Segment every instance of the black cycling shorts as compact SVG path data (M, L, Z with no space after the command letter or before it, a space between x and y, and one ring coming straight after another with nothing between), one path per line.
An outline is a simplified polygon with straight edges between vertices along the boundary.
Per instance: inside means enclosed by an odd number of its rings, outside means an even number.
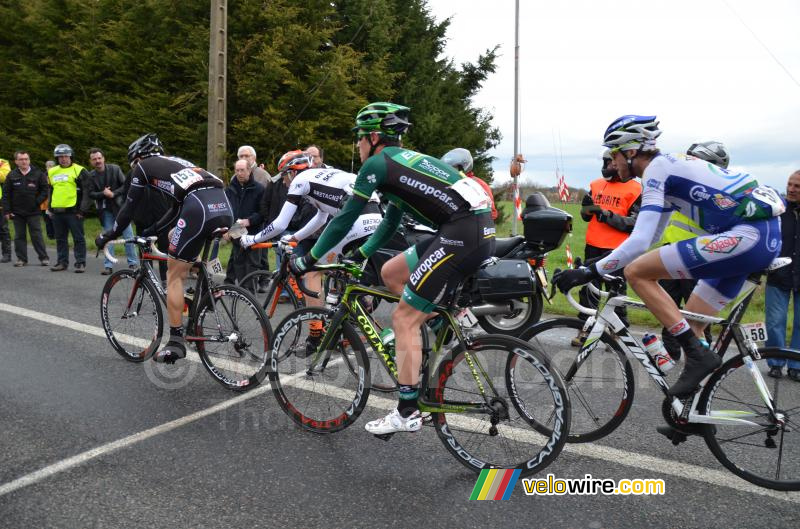
M172 258L187 262L194 262L201 251L205 242L214 230L223 227L230 227L233 223L233 215L231 206L222 188L208 187L191 191L184 199L176 226L171 234L168 249L168 255Z
M409 279L405 286L402 297L409 305L425 313L430 313L436 305L441 303L444 296L462 280L477 271L480 265L493 255L495 247L495 226L490 214L486 212L477 215L470 213L440 226L439 230L433 239L414 246L404 252L405 258L411 272Z

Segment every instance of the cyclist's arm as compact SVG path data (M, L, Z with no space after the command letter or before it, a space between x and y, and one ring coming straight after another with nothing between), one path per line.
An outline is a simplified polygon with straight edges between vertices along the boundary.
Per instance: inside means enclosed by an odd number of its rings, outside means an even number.
M599 273L606 274L619 270L647 251L660 237L671 211L658 211L654 209L643 209L638 216L636 224L630 236L618 247L603 259L596 263L596 268Z
M360 248L361 253L366 257L372 256L376 251L388 243L397 230L402 220L403 213L401 209L394 204L390 203L387 208L384 218L376 230Z
M293 197L289 196L283 205L279 214L270 224L254 236L256 242L264 242L284 232L288 226L298 207L298 203L289 200Z
M309 253L312 258L316 260L325 255L345 237L356 221L369 200L355 193L346 203L338 215L332 219L314 246Z
M307 223L293 234L293 238L298 241L301 241L314 234L317 230L323 226L329 217L329 215L321 210L318 210L314 217Z
M146 195L145 185L140 174L138 165L133 172L130 185L125 202L116 217L110 238L117 238L131 222L135 211L139 203Z

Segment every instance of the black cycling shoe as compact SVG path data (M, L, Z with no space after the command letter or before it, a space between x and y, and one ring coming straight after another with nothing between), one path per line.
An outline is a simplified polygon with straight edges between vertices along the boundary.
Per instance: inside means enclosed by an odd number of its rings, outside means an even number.
M164 348L159 351L154 355L153 360L159 363L173 364L179 359L186 358L186 341L181 337L176 337L172 336Z
M675 383L669 388L668 395L675 397L685 397L690 395L695 391L702 380L708 375L717 369L721 364L721 358L708 348L701 345L699 340L695 340L690 347L685 348L686 357L685 366L681 374Z

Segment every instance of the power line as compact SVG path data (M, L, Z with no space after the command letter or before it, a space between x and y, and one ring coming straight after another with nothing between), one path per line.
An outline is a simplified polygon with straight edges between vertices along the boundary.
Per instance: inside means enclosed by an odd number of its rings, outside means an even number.
M721 0L751 34L754 38L767 52L773 59L785 72L794 83L800 88L800 83L768 47L746 23L741 17L726 0Z

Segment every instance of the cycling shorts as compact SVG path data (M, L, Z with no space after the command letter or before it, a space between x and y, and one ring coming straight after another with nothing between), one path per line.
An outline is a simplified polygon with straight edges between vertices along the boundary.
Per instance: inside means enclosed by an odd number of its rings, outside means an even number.
M781 237L779 216L770 219L739 224L721 233L700 236L661 247L658 251L664 266L673 279L701 279L693 292L710 305L720 309L737 296L746 279L751 273L765 270L774 259L779 255L781 247Z
M488 211L480 214L468 213L440 226L439 230L433 238L409 248L404 253L411 274L403 292L403 300L416 309L429 314L456 285L466 277L476 272L482 263L493 255L495 247L495 226Z
M190 263L194 262L201 251L205 242L214 230L223 227L230 227L233 223L233 215L231 206L222 188L210 187L204 187L189 192L184 199L178 218L177 224L171 233L168 249L169 257Z

